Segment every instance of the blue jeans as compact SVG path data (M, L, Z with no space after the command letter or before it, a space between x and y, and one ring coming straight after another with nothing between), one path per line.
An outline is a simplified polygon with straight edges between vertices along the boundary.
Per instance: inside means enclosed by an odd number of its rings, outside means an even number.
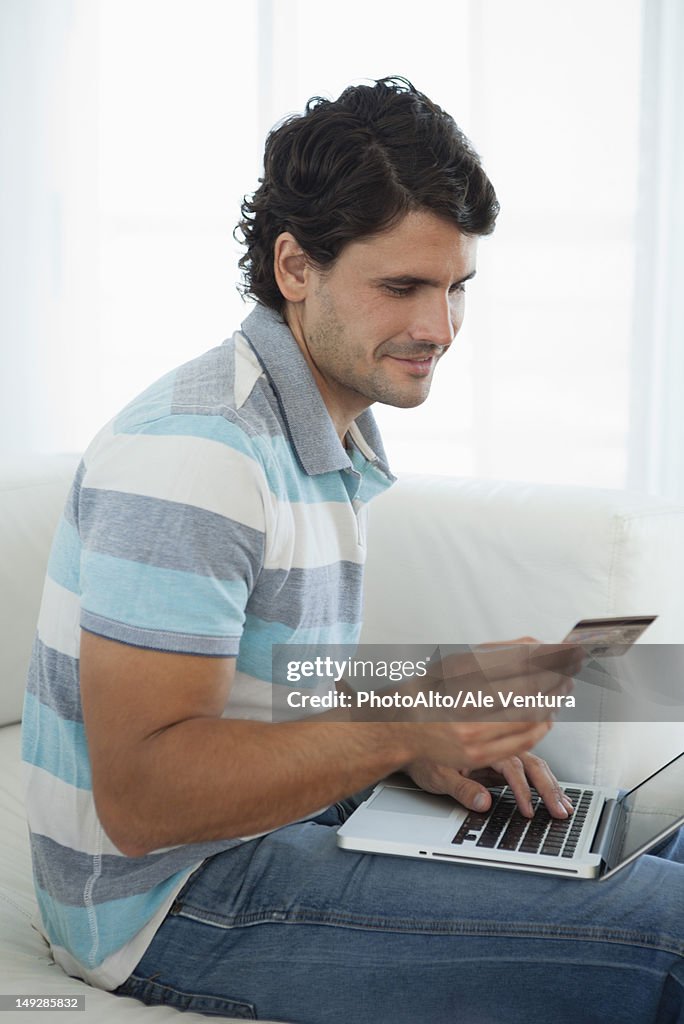
M657 856L647 855L606 882L569 880L494 869L340 851L334 835L356 801L350 800L332 807L314 819L294 824L211 858L190 878L135 971L117 991L151 1004L168 1004L209 1015L286 1021L298 1024L567 1024L684 1024L684 835L678 834Z

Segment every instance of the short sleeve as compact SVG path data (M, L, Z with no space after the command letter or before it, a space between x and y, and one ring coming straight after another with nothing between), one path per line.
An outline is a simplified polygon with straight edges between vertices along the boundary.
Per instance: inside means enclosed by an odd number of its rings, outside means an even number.
M102 636L141 647L173 652L235 657L245 622L245 607L263 564L266 540L265 509L266 480L260 464L245 442L239 446L203 437L177 436L159 430L153 434L111 435L86 456L79 489L70 502L74 540L80 547L79 580L82 628Z

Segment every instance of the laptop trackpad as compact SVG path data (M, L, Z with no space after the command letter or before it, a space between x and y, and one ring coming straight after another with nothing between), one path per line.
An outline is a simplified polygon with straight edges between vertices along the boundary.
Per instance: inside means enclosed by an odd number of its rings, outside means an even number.
M423 791L417 791L405 789L385 788L369 804L369 809L421 815L425 816L446 818L459 806L452 797L429 794Z

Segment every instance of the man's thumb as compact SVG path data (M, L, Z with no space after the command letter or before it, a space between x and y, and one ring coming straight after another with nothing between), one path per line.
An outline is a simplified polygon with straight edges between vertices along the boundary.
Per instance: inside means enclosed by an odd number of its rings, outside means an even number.
M469 809L477 811L485 811L489 809L491 805L491 795L485 787L473 780L468 778L464 778L457 782L452 791L452 796Z

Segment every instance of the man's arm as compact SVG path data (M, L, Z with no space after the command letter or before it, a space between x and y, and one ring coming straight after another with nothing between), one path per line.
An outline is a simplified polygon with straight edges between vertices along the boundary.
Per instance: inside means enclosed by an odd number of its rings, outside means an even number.
M272 724L221 718L234 679L235 659L163 653L124 645L83 631L81 637L81 688L84 720L92 768L94 798L100 820L113 843L127 856L139 856L162 847L249 835L276 828L345 797L419 758L427 757L457 768L482 767L532 747L549 730L549 722L465 722L421 724L370 722L303 721Z

